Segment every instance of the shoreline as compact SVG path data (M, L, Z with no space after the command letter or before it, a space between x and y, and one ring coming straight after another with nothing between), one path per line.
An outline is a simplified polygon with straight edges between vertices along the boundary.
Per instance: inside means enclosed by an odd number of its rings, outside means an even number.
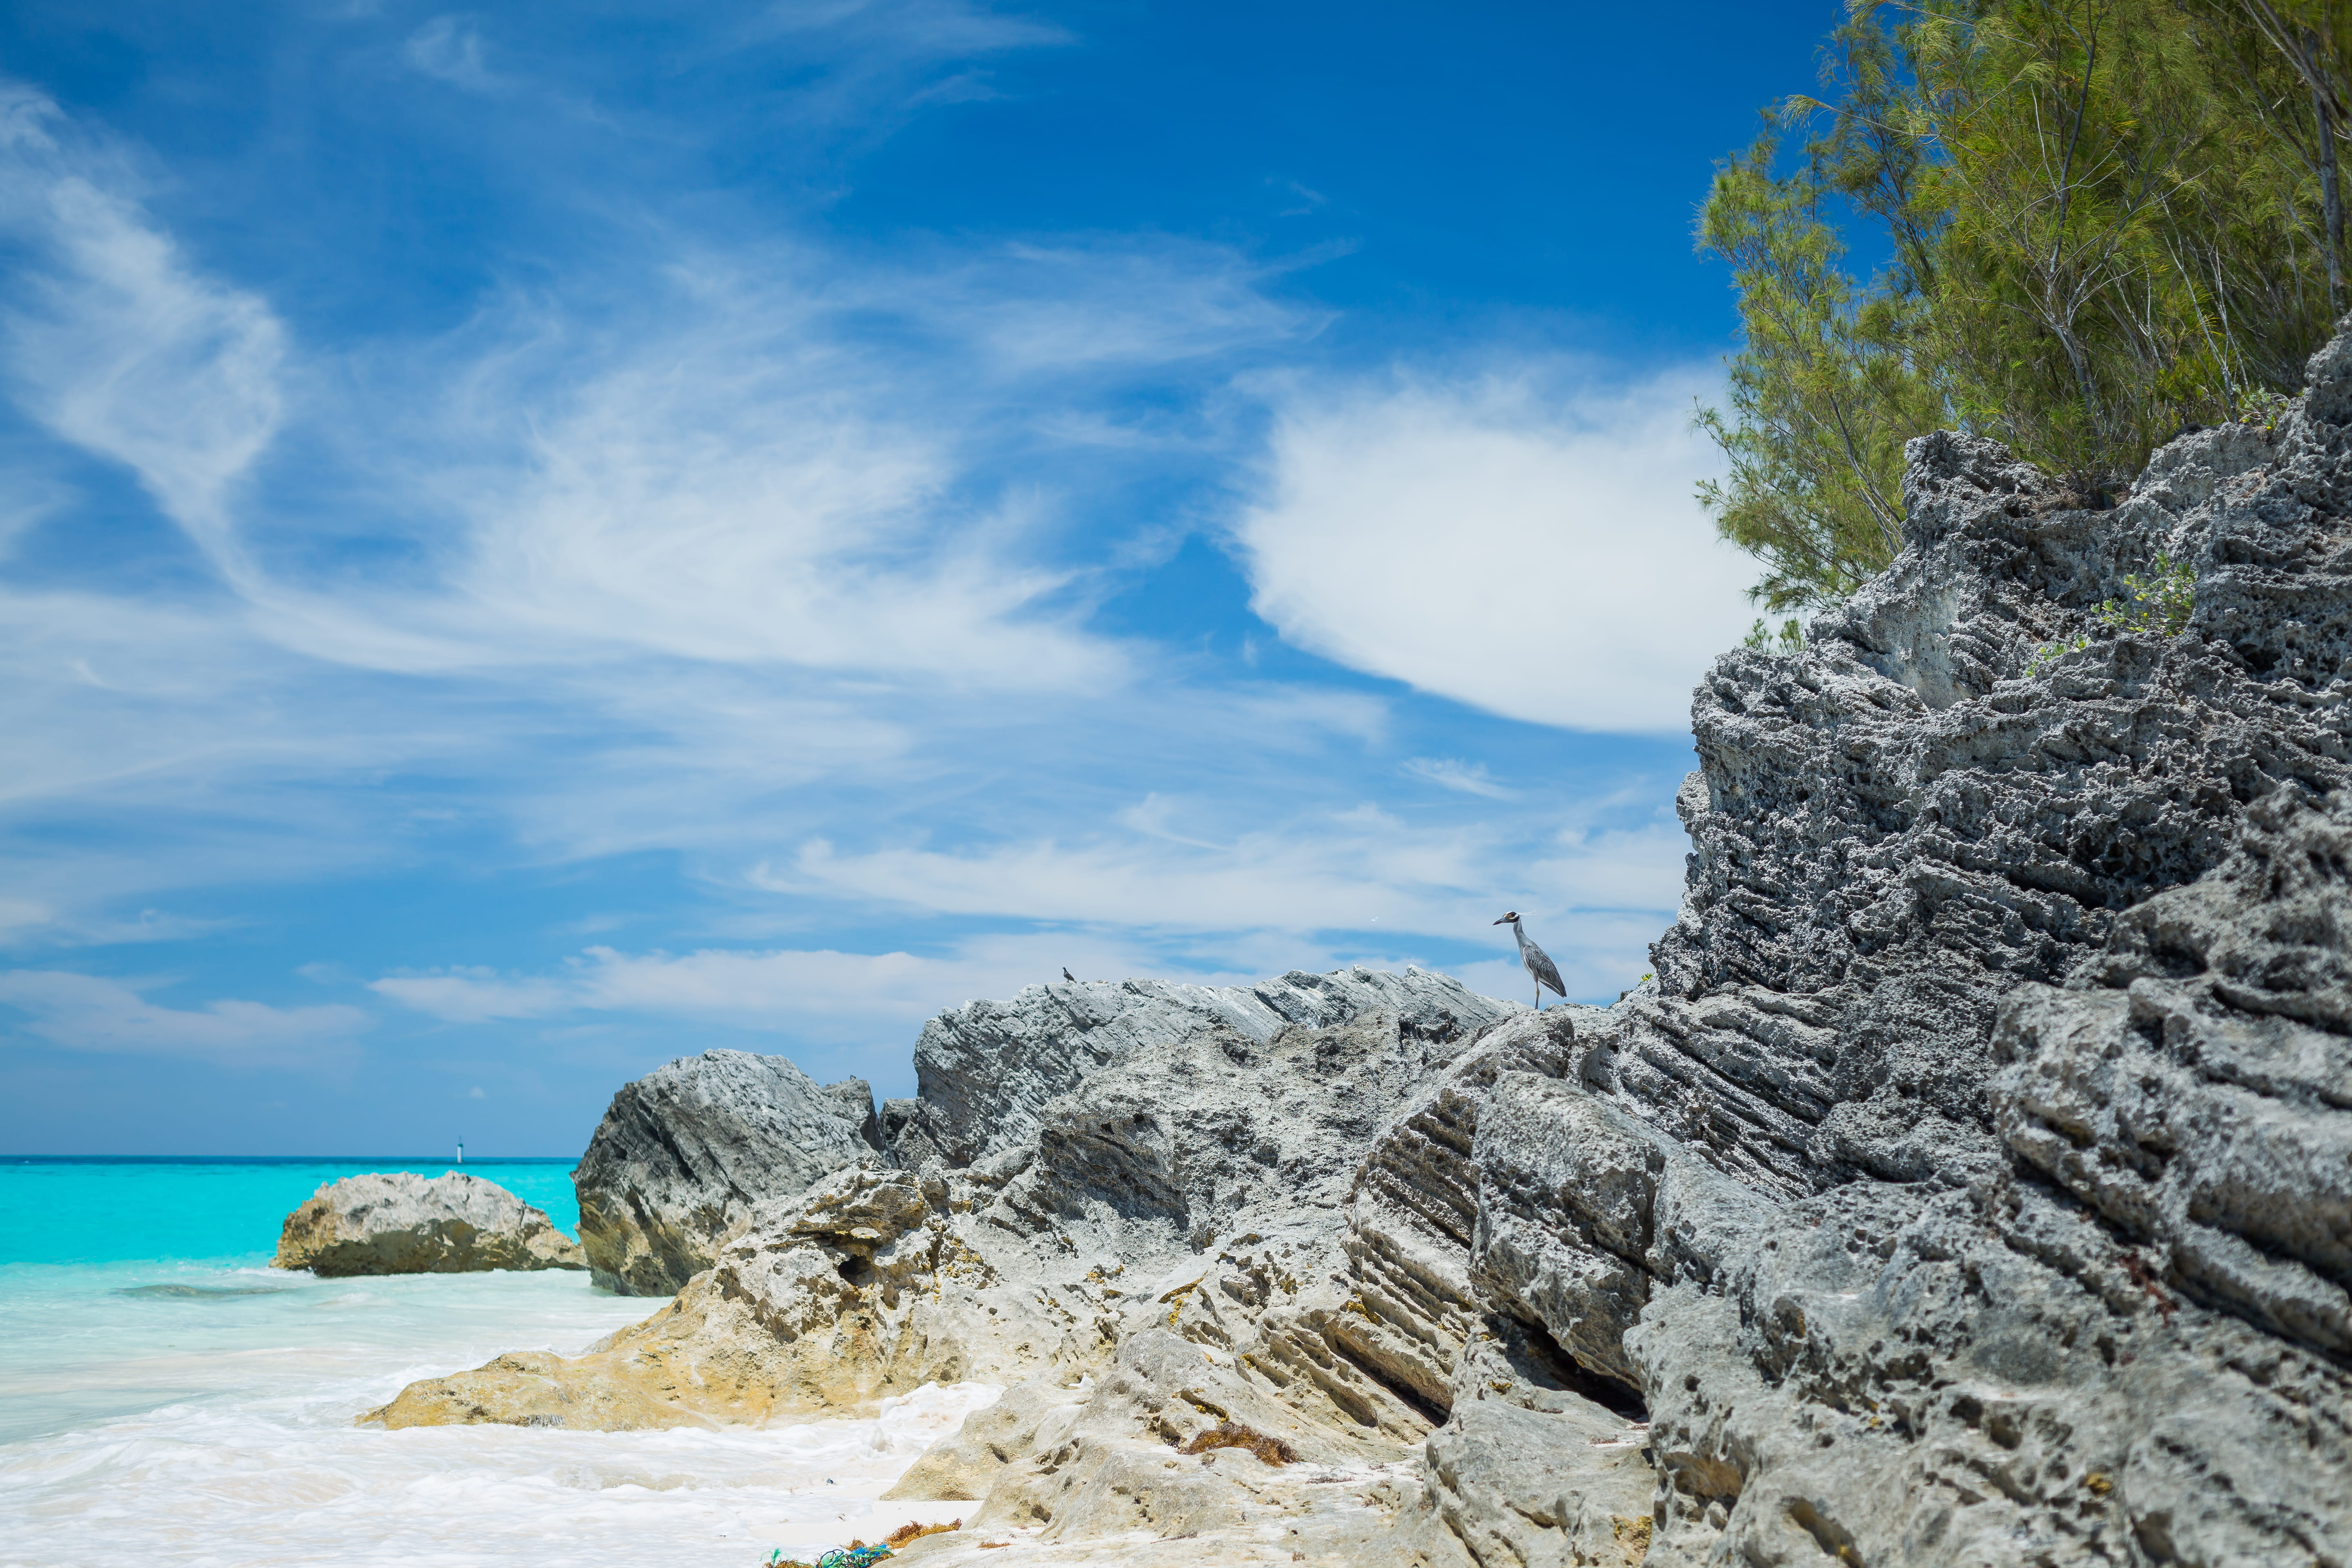
M0 1380L11 1408L80 1398L84 1411L0 1442L0 1510L12 1520L9 1562L31 1568L84 1568L92 1562L310 1563L635 1564L656 1557L756 1565L772 1548L812 1548L931 1519L933 1505L877 1500L931 1442L996 1390L926 1387L870 1418L639 1434L496 1427L389 1432L353 1426L354 1416L411 1381L527 1342L568 1354L660 1304L597 1291L578 1273L509 1271L326 1280L270 1268L258 1252L241 1262L162 1258L9 1266L21 1286L0 1301L10 1342ZM977 1504L946 1503L941 1519L968 1515Z

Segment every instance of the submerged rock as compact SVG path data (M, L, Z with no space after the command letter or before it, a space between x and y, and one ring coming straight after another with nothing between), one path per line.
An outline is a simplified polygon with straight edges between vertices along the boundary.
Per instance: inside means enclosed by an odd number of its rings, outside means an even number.
M762 1199L793 1196L854 1161L880 1157L879 1130L869 1089L861 1079L821 1087L783 1057L716 1050L674 1060L618 1091L572 1176L581 1208L581 1239L596 1283L623 1295L668 1296L714 1262L717 1246Z
M881 1133L902 1170L851 1168L795 1196L758 1202L673 1304L584 1357L498 1363L401 1396L436 1420L491 1419L643 1399L698 1420L855 1408L931 1377L1011 1384L901 1483L976 1501L973 1531L910 1548L941 1563L984 1562L988 1531L1034 1531L1058 1562L1150 1565L1232 1559L1488 1568L1643 1562L1651 1567L2352 1564L2352 337L2313 358L2311 394L2270 429L2227 426L2167 446L2122 507L2093 513L1992 443L1941 434L1911 446L1905 552L1797 653L1734 652L1717 662L1694 704L1700 762L1679 798L1694 843L1682 915L1652 951L1656 978L1609 1008L1517 1008L1431 975L1349 971L1217 990L1139 982L1039 987L935 1018L917 1048L920 1096L885 1107ZM2189 590L2120 625L2093 613L2170 562Z
M563 1237L545 1214L499 1185L469 1174L453 1172L431 1180L412 1173L365 1173L323 1185L284 1221L275 1262L277 1268L310 1270L321 1277L587 1268L580 1245Z

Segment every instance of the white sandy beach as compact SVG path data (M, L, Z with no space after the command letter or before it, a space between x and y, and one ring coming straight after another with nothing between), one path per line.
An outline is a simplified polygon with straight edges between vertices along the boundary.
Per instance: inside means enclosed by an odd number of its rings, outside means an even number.
M600 1433L487 1426L390 1431L353 1426L353 1418L415 1378L474 1364L498 1351L533 1346L572 1351L661 1304L594 1293L580 1274L498 1274L327 1282L267 1270L109 1266L10 1270L0 1387L16 1419L39 1425L0 1447L0 1563L10 1568L88 1568L111 1563L263 1568L294 1564L536 1565L758 1564L778 1545L793 1556L971 1508L873 1502L928 1445L997 1392L987 1385L929 1386L887 1405L878 1418L751 1430ZM158 1283L190 1291L285 1289L274 1294L120 1294Z

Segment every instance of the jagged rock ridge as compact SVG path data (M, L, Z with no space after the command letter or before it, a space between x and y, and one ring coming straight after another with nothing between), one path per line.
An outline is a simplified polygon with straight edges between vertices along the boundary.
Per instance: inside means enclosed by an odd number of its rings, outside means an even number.
M891 1146L912 1164L933 1159L961 1167L1034 1138L1043 1105L1076 1088L1098 1068L1143 1047L1179 1039L1208 1025L1219 1025L1254 1041L1265 1042L1286 1027L1338 1026L1375 1009L1392 1013L1407 1034L1441 1041L1466 1037L1512 1011L1512 1005L1473 994L1449 976L1416 970L1397 974L1359 969L1318 975L1297 971L1248 987L1205 987L1148 980L1029 986L1009 1002L974 1001L927 1023L914 1050L919 1093L914 1101L891 1101Z

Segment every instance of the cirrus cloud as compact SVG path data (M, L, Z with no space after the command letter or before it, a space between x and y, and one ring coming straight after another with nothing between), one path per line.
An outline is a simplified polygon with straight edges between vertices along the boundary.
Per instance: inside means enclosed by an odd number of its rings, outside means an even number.
M354 1055L353 1039L375 1022L359 1008L340 1005L283 1008L251 1001L220 998L197 1008L173 1008L147 1000L141 984L64 971L18 970L0 973L0 1004L29 1015L23 1031L50 1046L85 1052L191 1058L226 1067L327 1069L347 1066Z

